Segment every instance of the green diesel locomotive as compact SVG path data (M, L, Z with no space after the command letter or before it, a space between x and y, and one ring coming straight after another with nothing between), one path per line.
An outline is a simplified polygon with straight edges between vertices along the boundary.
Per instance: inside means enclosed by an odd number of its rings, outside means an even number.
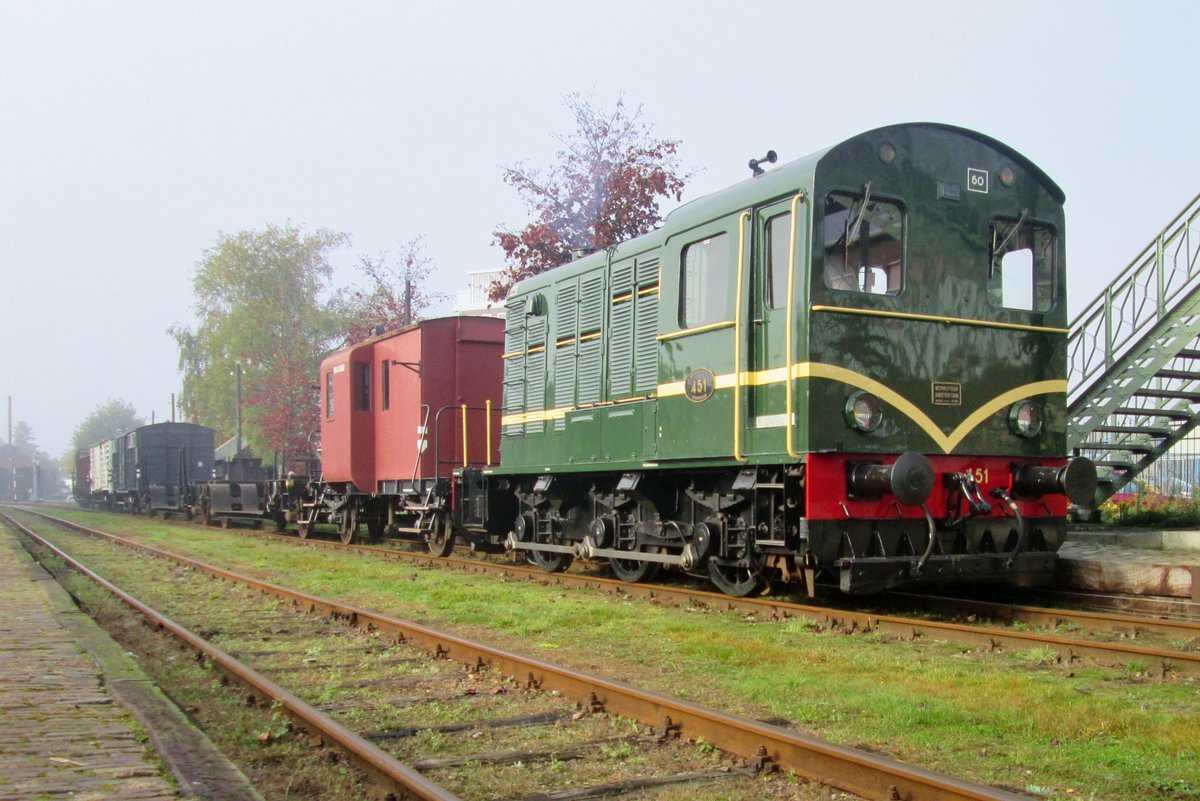
M497 536L546 570L563 570L574 557L606 560L620 578L645 581L664 566L707 575L726 594L751 595L777 580L836 582L844 592L863 593L927 583L1002 581L1025 586L1050 582L1070 501L1086 504L1094 492L1095 468L1087 459L1066 459L1065 418L1067 319L1063 192L1043 171L1010 147L973 131L937 124L901 124L864 133L818 153L765 171L754 161L752 178L674 210L659 230L519 283L507 300L500 466L460 471L455 525L465 537Z

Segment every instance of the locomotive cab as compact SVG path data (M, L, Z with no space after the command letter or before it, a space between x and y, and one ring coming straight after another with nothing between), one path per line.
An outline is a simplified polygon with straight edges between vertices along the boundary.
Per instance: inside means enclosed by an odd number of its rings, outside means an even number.
M814 176L814 231L808 326L808 481L806 502L809 539L820 563L834 565L843 591L867 591L917 582L974 581L999 578L1018 584L1045 584L1053 578L1054 555L1064 538L1068 502L1087 503L1094 492L1095 470L1086 460L1066 461L1065 350L1067 331L1063 193L1044 173L1013 150L985 137L933 126L904 126L865 134L831 150L821 159ZM862 480L872 465L899 464L890 454L912 452L927 456L932 477L928 496L913 503Z

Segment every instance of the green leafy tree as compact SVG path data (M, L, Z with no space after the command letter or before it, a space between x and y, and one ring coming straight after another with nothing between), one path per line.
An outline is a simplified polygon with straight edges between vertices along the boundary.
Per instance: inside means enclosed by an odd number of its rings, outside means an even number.
M345 331L345 345L361 342L373 335L378 326L390 331L423 319L432 305L446 297L443 293L430 292L424 284L433 271L432 260L425 255L423 238L418 236L401 246L394 254L385 252L375 257L361 256L359 267L366 281L365 287L341 290L334 299L333 308L342 320Z
M557 154L557 163L548 169L529 168L520 163L504 169L504 180L518 191L532 219L524 228L515 231L503 226L494 232L494 240L506 254L507 266L490 291L493 300L502 300L514 283L570 261L575 250L600 250L648 232L663 221L658 209L661 198L679 200L691 173L682 173L677 154L679 140L656 138L651 126L644 120L641 105L631 111L620 98L612 109L599 108L592 99L575 93L567 96L563 101L574 117L577 129L572 134L555 136L563 147Z
M37 447L36 438L33 433L31 426L24 421L17 421L13 429L13 439L12 444L23 451L31 454L37 452Z
M76 450L90 447L106 440L113 438L146 424L144 419L138 416L133 406L126 401L118 399L110 399L94 409L75 429L72 436L72 445Z
M188 419L209 426L229 437L237 430L236 371L240 364L243 376L243 442L261 456L273 451L288 455L308 452L310 434L317 429L318 400L315 384L321 358L337 340L341 322L322 298L332 273L328 253L349 241L347 235L322 229L310 233L290 224L220 236L203 254L192 280L198 326L192 329L177 325L170 329L179 347L183 387L180 403Z

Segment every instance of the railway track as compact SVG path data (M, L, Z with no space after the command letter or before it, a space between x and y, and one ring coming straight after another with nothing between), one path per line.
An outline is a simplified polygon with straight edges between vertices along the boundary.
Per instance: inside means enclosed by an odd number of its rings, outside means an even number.
M907 639L929 638L960 642L985 650L1051 649L1063 665L1088 660L1109 666L1144 665L1147 672L1161 678L1200 676L1200 623L1188 620L1165 619L1120 613L1038 607L959 599L934 599L928 596L908 596L928 604L930 611L956 619L935 619L907 614L884 614L847 606L823 606L771 597L738 598L684 586L657 584L631 584L616 579L575 572L551 573L510 563L459 557L444 558L388 546L348 544L333 540L305 539L241 528L245 536L281 540L295 546L350 551L476 573L519 578L532 582L585 588L683 606L702 606L759 615L771 619L803 618L824 629L848 632L881 632ZM34 512L61 525L76 527L69 521ZM1083 638L1083 632L1110 639ZM994 621L996 625L981 625L984 620Z
M204 575L228 580L255 592L266 593L319 616L312 619L326 623L332 617L379 637L389 637L432 654L438 662L458 661L476 671L497 670L551 707L559 697L578 703L585 719L605 712L633 719L656 730L655 742L702 741L743 759L752 773L780 768L868 798L947 801L951 799L1016 800L1019 796L905 765L873 754L827 743L768 723L727 715L717 710L464 639L448 633L262 581L87 527L65 524L72 530L166 559ZM215 650L213 644L178 628L163 615L130 598L126 599L160 626L168 627L191 646L206 649L207 657L259 694L281 703L299 724L346 749L374 780L414 798L454 798L377 745L408 740L419 725L400 725L361 734L322 719L323 712L261 676L246 675L233 656ZM730 770L709 770L680 775L634 777L643 787L671 781L723 781ZM486 761L479 755L458 756L414 762L428 769ZM302 665L275 665L276 676L315 670ZM30 529L12 521L27 537L54 547ZM547 791L529 798L594 797L577 793L559 796ZM594 755L596 746L591 740L575 748ZM87 569L60 549L61 557L80 570ZM562 716L563 709L541 709L539 715ZM612 794L623 788L599 787L596 792ZM282 650L275 641L267 650L276 655ZM534 760L527 748L518 759ZM499 762L511 757L493 754ZM392 654L391 659L416 658Z
M1021 598L1000 596L995 600L1015 606L1038 604L1052 608L1078 609L1087 611L1108 612L1146 618L1200 621L1200 602L1179 597L1167 596L1136 595L1082 590L1049 588L1029 591Z

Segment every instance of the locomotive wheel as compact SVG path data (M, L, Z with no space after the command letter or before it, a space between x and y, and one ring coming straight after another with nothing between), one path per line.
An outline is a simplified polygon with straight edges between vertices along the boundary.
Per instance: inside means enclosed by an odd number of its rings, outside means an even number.
M708 565L709 576L713 583L725 594L736 597L748 597L760 594L766 587L766 583L759 571L744 567L719 565L716 558L709 560Z
M359 527L359 510L355 507L351 507L344 515L341 523L339 527L339 533L342 543L346 544L350 544L356 541Z
M427 548L432 555L441 558L449 556L453 550L455 537L452 522L449 516L442 514L436 518L432 529L426 537Z
M573 555L562 553L538 551L527 551L527 559L529 563L547 572L563 572L569 567L573 560Z
M207 503L201 503L200 520L202 526L210 526L212 522L211 510Z
M284 532L286 529L286 520L282 514L277 514L274 518L274 527L276 532Z
M309 520L305 520L302 518L297 521L297 531L300 539L307 539L312 532L313 528L313 523Z
M230 525L230 519L227 517L222 517L220 520L220 528L225 530L229 529Z
M657 575L661 567L661 563L632 560L623 560L613 558L609 563L613 572L620 580L630 583L635 583L653 580Z

